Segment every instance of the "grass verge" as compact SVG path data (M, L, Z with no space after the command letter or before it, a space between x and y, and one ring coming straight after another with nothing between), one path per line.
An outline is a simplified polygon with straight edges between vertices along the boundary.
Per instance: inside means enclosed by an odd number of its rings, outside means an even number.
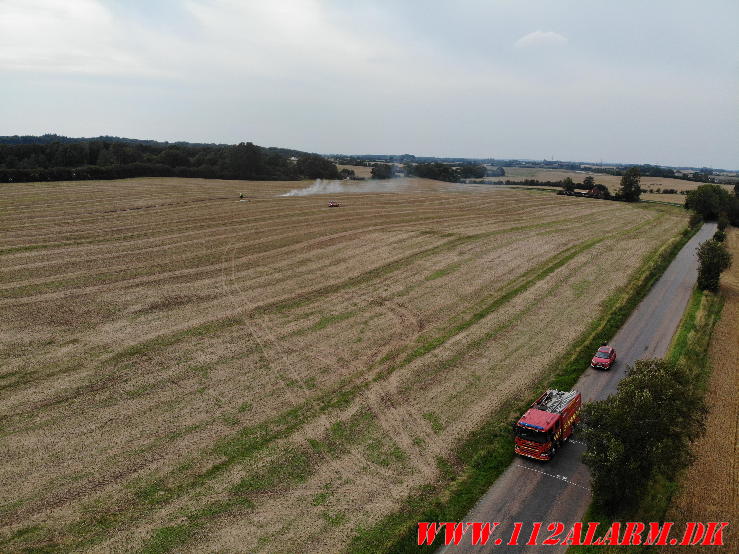
M454 470L445 473L436 485L426 485L408 496L400 509L367 528L358 528L347 550L356 553L375 552L418 552L429 548L417 545L417 521L461 521L475 503L513 461L509 421L527 407L534 398L522 394L504 404L478 429L472 432L456 449L453 455L455 459ZM570 350L550 365L536 390L547 388L571 388L588 365L593 350L604 340L612 338L687 242L699 229L688 229L653 253L647 258L629 285L614 293L604 304L600 315L574 344Z

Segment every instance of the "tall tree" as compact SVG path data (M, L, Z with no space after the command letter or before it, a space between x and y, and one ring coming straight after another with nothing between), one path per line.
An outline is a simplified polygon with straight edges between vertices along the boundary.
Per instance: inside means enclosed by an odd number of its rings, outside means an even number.
M374 164L371 170L371 174L373 179L388 179L392 177L393 171L392 165L388 164L381 164L377 163L379 164Z
M595 183L594 177L589 175L583 179L583 185L589 190L590 190L594 187Z
M731 254L721 242L714 240L709 240L702 243L697 249L697 253L700 264L698 278L698 287L701 289L715 292L718 290L720 281L720 274L731 266L732 260Z
M339 174L338 169L335 163L318 155L304 155L299 158L296 165L299 173L306 177L316 179L316 178L333 179L339 178Z
M637 500L655 469L668 474L686 466L691 458L689 444L703 429L706 410L702 397L694 383L692 369L663 359L649 359L635 362L618 386L617 393L606 399L588 404L583 411L583 436L587 446L582 460L590 468L593 485L593 496L597 503L611 515L629 507Z
M626 171L622 177L618 194L620 198L628 202L635 202L639 201L641 192L640 183L640 173L638 167L631 167Z
M575 185L571 177L566 177L562 182L562 186L564 190L571 192L575 191Z
M101 147L96 161L97 165L102 166L107 166L112 165L118 163L115 157L110 150Z
M704 220L716 220L721 212L728 211L731 199L730 195L722 186L715 184L705 184L699 186L694 190L688 192L686 200L684 205L686 209L691 209L701 214Z

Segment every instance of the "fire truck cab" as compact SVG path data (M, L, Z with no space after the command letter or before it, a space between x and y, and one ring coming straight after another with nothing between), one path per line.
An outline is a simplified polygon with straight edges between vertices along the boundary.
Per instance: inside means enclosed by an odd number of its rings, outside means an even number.
M552 460L560 446L573 434L575 424L579 422L582 397L578 391L566 391L548 390L538 398L514 426L515 436L515 442L514 449L517 454L539 460Z

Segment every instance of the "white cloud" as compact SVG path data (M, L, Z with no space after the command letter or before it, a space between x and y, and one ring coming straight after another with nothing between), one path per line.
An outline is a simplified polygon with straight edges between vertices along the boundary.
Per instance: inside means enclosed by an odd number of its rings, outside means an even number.
M548 46L555 46L567 44L568 40L566 37L558 33L551 31L543 31L537 30L521 37L515 42L514 46L517 48L524 48Z
M19 71L43 73L102 75L151 75L154 71L143 54L130 46L134 44L140 47L144 41L142 34L135 29L127 29L120 25L103 3L98 0L78 0L66 2L57 2L53 0L8 0L0 3L0 70Z
M409 152L417 154L538 156L639 161L701 160L700 165L735 165L735 60L729 38L737 35L736 1L721 14L694 6L674 9L679 14L666 25L663 16L674 4L664 0L634 22L631 11L608 4L577 0L580 18L569 18L557 3L527 1L471 3L463 10L444 2L428 2L421 12L411 4L382 1L290 0L247 2L240 0L170 0L117 2L109 0L0 0L0 116L5 134L56 132L71 135L115 134L125 136L231 142L244 140L325 152ZM651 143L635 145L632 129L637 124ZM716 33L702 35L689 32L698 24L715 26ZM665 89L681 87L680 100L663 101ZM532 24L530 3L537 4L537 22ZM577 48L567 48L568 36L576 37ZM710 78L716 86L708 88L696 85ZM528 129L532 124L541 130L533 137ZM686 83L685 73L702 77ZM660 25L660 37L649 32ZM562 127L573 131L562 137Z

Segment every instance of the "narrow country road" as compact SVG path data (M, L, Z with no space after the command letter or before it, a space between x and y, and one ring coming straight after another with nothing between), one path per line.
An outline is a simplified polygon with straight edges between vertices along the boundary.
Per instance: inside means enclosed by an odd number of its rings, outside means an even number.
M524 544L531 532L531 522L563 522L566 526L581 519L591 500L589 471L580 459L585 446L574 435L552 461L543 463L517 456L514 461L466 516L464 521L501 522L487 546L471 546L471 531L467 532L459 545L444 547L439 552L546 552L552 554L565 551L567 547L494 545L497 537L507 542L513 530L512 522L525 522L519 543ZM705 225L685 246L610 343L616 348L618 359L614 368L607 372L588 369L581 377L574 388L582 392L584 402L602 399L614 393L628 366L638 359L664 356L685 310L697 277L697 260L695 250L699 243L709 239L717 228L715 223ZM539 537L539 543L550 534L543 527Z

